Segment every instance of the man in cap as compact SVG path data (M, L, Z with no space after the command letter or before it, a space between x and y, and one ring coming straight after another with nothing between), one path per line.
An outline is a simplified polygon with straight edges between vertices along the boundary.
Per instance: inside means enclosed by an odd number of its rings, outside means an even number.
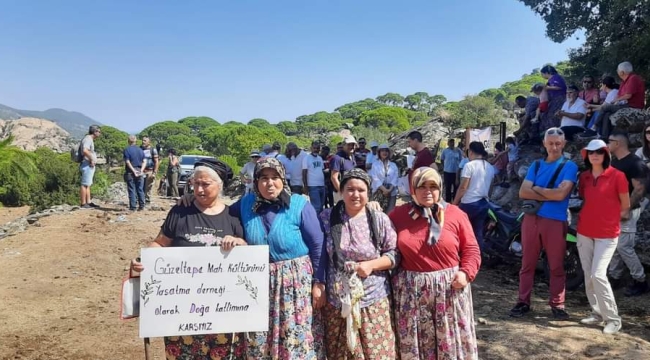
M342 200L342 195L340 192L340 178L343 172L350 170L356 167L355 157L354 156L355 148L357 144L356 140L353 135L349 135L344 138L343 150L337 153L332 159L330 163L330 168L333 191L334 204L338 203L339 200Z
M246 189L245 193L247 194L252 191L253 186L254 170L256 163L260 160L261 156L257 150L253 150L250 154L250 161L245 164L242 168L240 172L240 178Z
M370 145L371 149L371 152L367 154L365 167L368 172L371 168L373 163L377 158L377 154L378 148L379 145L377 141L371 141Z
M262 151L260 152L260 156L263 157L267 157L272 150L272 146L269 144L264 144L262 147Z
M363 138L359 138L358 143L358 147L355 151L354 155L355 157L356 167L365 170L366 168L366 159L369 152L371 151L366 148L366 139L362 137Z

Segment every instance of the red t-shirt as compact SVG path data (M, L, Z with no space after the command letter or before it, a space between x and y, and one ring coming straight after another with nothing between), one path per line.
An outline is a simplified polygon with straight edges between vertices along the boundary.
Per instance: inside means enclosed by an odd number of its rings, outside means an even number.
M448 204L445 213L443 229L439 241L433 246L427 244L429 226L427 220L423 217L413 220L408 213L412 205L407 204L396 207L388 216L395 226L397 234L397 246L401 254L400 267L405 270L419 272L429 272L447 269L457 266L466 273L469 281L474 279L480 267L481 259L480 250L471 225L466 214L456 206Z
M615 238L619 236L620 230L620 215L621 209L620 194L628 194L628 183L625 174L610 165L598 178L594 178L592 173L588 170L581 173L579 179L579 192L581 197L584 201L579 217L577 232L585 236L592 238Z
M618 94L618 98L624 95L630 94L633 96L627 100L629 106L633 108L643 109L645 105L645 84L642 78L636 74L630 74L628 78L621 83Z
M435 162L435 160L429 148L425 146L421 151L417 152L414 160L412 169L414 170L419 168L420 167L428 167Z

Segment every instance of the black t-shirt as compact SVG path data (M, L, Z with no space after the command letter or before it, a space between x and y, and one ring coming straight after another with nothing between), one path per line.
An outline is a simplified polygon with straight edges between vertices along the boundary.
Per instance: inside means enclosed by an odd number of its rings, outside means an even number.
M631 153L621 159L612 158L611 165L615 168L624 173L628 181L629 191L630 195L632 193L633 189L632 179L636 179L644 183L646 178L646 167L641 159L640 159L635 154Z
M219 214L215 215L209 215L202 213L193 203L190 207L178 206L174 206L168 214L166 219L161 228L164 235L172 240L171 247L200 246L216 246L224 236L229 235L244 238L243 229L240 220L230 214L231 212L228 206Z

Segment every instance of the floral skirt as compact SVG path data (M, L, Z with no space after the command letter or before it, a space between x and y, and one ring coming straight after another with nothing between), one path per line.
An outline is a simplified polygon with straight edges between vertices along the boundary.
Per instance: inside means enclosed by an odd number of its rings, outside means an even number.
M164 338L165 345L166 359L171 360L242 360L246 358L246 344L243 334L237 333L235 334L226 334L167 337Z
M346 319L341 317L340 309L327 303L322 313L325 323L327 360L350 360L354 359L367 360L392 360L397 359L395 345L395 338L391 316L391 305L389 300L386 296L367 307L361 309L361 325L357 339L357 343L354 352L350 351L347 344L346 329Z
M269 331L248 333L248 359L252 360L271 359L285 359L318 360L325 359L323 344L323 330L319 315L313 312L311 291L312 287L312 268L309 256L305 256L295 259L270 263L269 320Z
M393 291L395 302L395 318L397 330L397 339L401 360L421 359L454 360L478 359L478 352L470 284L459 290L451 288L451 282L458 269L458 267L438 271L425 273L400 270L397 275L393 277Z

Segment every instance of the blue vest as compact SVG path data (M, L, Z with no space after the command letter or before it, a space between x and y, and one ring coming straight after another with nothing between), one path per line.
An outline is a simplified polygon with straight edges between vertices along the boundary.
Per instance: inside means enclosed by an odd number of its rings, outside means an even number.
M263 222L262 215L252 212L252 207L255 201L255 194L248 194L243 197L241 201L241 219L243 224L246 240L249 245L268 245L270 253L270 262L289 260L308 255L309 249L303 240L300 228L302 220L302 211L307 202L305 198L300 195L292 195L289 209L285 208L281 208L276 215L268 233L267 232Z

